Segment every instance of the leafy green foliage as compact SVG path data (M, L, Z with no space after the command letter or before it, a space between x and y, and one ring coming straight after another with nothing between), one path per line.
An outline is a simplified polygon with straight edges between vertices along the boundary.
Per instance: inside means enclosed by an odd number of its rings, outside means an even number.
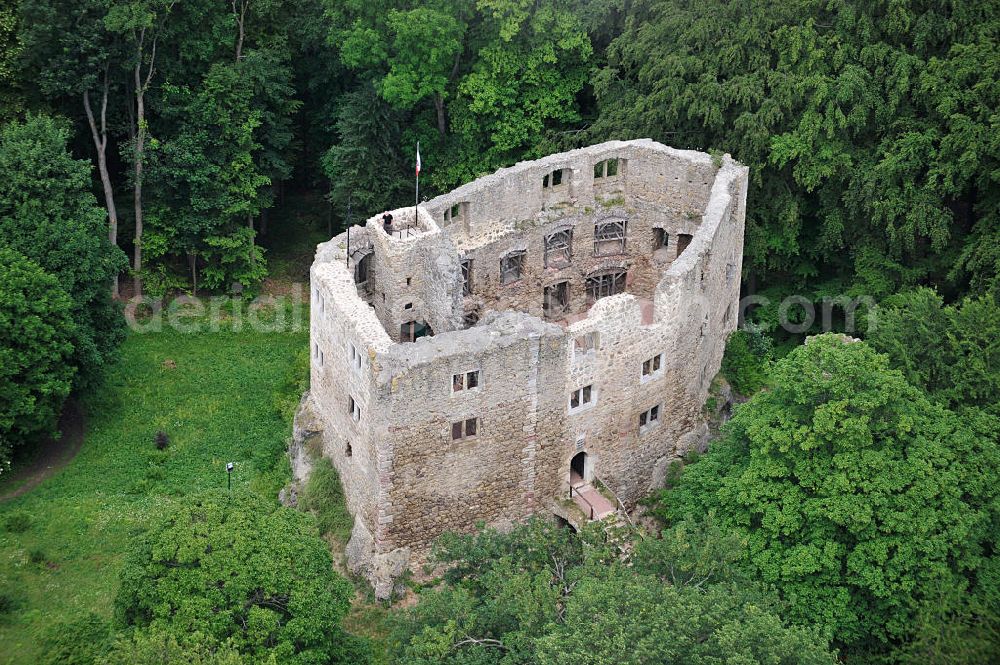
M29 442L39 434L54 433L62 405L70 390L76 369L69 362L73 352L72 340L76 337L75 325L71 317L72 303L55 278L47 274L35 263L18 253L0 245L0 470L6 469L12 447Z
M794 351L774 366L772 387L737 410L724 435L701 461L686 468L677 489L667 493L658 511L671 522L713 511L722 526L746 538L745 558L757 579L774 585L789 606L789 617L799 623L817 622L843 645L881 650L912 636L915 608L934 601L937 588L943 584L995 603L997 596L989 559L996 540L997 490L993 481L1000 467L995 420L981 413L964 419L932 403L864 343L849 343L835 335L824 335Z
M806 1L801 3L652 0L630 4L625 29L607 48L607 64L593 79L601 113L587 137L650 136L679 147L724 149L752 168L752 206L748 206L746 254L751 274L787 288L817 287L831 277L844 278L858 289L878 297L921 279L969 279L978 291L997 287L999 140L994 124L1000 99L996 38L999 16L991 2L944 3L933 1L904 4Z
M115 617L122 626L152 627L180 636L198 632L220 642L230 641L241 653L256 658L272 655L282 663L354 663L358 645L339 628L339 622L348 609L351 586L333 572L329 552L308 518L248 493L215 491L194 495L167 510L135 544L123 569Z
M1000 417L1000 401L996 398L1000 390L1000 307L992 295L968 298L957 304L945 306L940 296L930 289L923 288L893 296L879 308L875 325L866 340L876 349L887 354L895 367L899 368L910 383L925 388L931 396L954 410L977 406Z
M328 457L324 457L315 461L304 489L299 498L301 508L312 512L316 517L320 533L326 535L331 535L344 545L349 540L353 526L353 518L346 508L345 498L338 474Z
M459 107L454 112L453 128L463 141L464 178L490 171L519 157L534 154L550 127L572 124L580 119L576 97L587 82L593 51L589 36L574 3L561 0L527 3L516 0L480 0L477 6L483 13L483 29L487 37L471 70L459 84Z
M249 662L238 651L228 644L220 646L198 633L178 637L169 633L139 630L117 640L111 650L98 661L102 665L161 665L167 663L174 665L242 665ZM266 665L277 665L276 657L272 654L265 658L254 661Z
M104 21L111 3L101 0L21 0L21 13L24 24L21 36L25 46L23 57L27 73L36 80L41 92L50 100L71 98L75 110L85 90L99 98L98 89L103 82L104 70L123 57L122 45L115 35L107 30ZM113 77L117 88L119 81L109 72L109 88Z
M620 551L607 541L599 527L589 526L581 534L533 520L505 535L488 529L475 536L445 536L437 554L449 566L445 584L423 594L420 603L397 619L392 638L396 662L477 664L539 663L549 665L586 662L603 665L660 662L704 662L835 663L835 659L814 631L785 627L766 595L729 585L734 543L717 529L697 530L699 535L686 544L680 534L662 543L639 543L635 568L622 564ZM679 568L695 574L673 583L667 573ZM705 561L719 554L718 570L706 576Z
M392 10L388 17L388 26L392 36L389 70L379 86L381 94L387 101L405 107L411 107L423 99L433 96L440 98L445 96L456 60L461 54L465 27L453 14L426 7L419 7L406 11ZM345 53L345 59L351 57Z
M15 117L22 108L23 104L23 94L18 89L19 80L17 68L18 60L23 48L18 29L17 3L7 3L0 11L0 122L6 122Z
M151 145L153 160L150 166L152 189L157 195L150 221L147 258L152 260L152 271L162 271L170 266L172 257L184 259L192 287L219 289L235 282L250 285L260 282L267 273L261 248L255 244L254 220L272 203L271 181L289 176L290 169L283 154L291 139L288 124L299 103L291 99L290 72L284 55L269 51L248 50L238 62L218 62L212 65L198 86L166 84L163 90L162 121L166 128L162 136Z
M740 329L734 332L728 340L722 363L722 371L735 390L742 395L751 395L767 384L770 365L772 361L770 346L759 342L766 339L762 334Z
M974 665L995 661L998 655L1000 640L1000 621L995 610L984 607L975 599L969 599L958 587L941 584L930 601L921 605L916 615L913 640L896 650L892 656L902 665Z
M583 13L579 3L557 0L526 3L515 0L481 0L474 4L447 0L416 6L406 0L389 0L375 3L327 2L327 12L331 25L330 42L339 48L342 63L361 78L360 90L370 83L381 98L410 113L409 141L389 145L409 165L415 139L422 138L429 178L437 188L449 187L525 157L544 153L550 131L581 120L577 97L585 87L593 60L593 47L587 29L591 3ZM353 159L348 166L339 145L349 150L357 139L339 126L349 124L341 114L338 124L341 144L333 147L340 163L334 183L350 168L360 168L365 162ZM386 177L379 173L367 182L377 183ZM394 161L382 159L376 166L389 166Z
M69 295L74 326L72 340L73 352L68 364L77 369L76 385L86 384L108 363L124 336L125 324L119 309L110 299L110 282L126 265L124 253L109 244L104 214L90 190L90 165L71 156L67 148L69 133L63 123L46 116L31 116L24 122L10 122L0 133L0 170L9 175L0 182L0 237L3 243L32 260L57 280L60 287Z

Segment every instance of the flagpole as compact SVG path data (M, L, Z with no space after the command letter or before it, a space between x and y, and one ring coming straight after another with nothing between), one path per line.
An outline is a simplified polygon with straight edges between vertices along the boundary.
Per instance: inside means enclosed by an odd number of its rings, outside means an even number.
M418 226L418 215L419 193L419 182L420 164L419 141L417 143L416 177L415 200L415 206L414 227Z

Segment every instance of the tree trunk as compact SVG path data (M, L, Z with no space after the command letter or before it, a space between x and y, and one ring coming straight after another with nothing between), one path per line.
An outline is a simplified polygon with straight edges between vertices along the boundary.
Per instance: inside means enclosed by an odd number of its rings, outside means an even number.
M136 131L134 147L134 196L135 231L133 261L134 287L136 297L142 295L142 283L140 273L142 266L142 244L143 222L142 187L144 151L146 128L144 112L144 95L145 89L141 77L141 56L135 67L134 73L136 89Z
M107 142L107 135L106 112L109 94L109 84L107 68L105 69L100 114L100 127L98 127L89 99L89 91L84 90L83 103L97 154L98 169L102 184L109 221L109 240L112 246L117 246L118 220L113 188L107 166L106 156ZM117 298L119 294L118 275L114 276L112 286L112 296Z
M237 8L237 0L232 0L232 9L237 25L238 32L235 50L235 57L237 62L242 58L242 50L245 38L245 16L249 5L249 1L245 0Z
M193 252L188 252L188 258L191 275L193 295L197 296L198 281L197 276L197 255Z
M442 96L437 93L434 97L434 101L437 117L438 130L441 137L446 136L446 121L444 105L444 100Z

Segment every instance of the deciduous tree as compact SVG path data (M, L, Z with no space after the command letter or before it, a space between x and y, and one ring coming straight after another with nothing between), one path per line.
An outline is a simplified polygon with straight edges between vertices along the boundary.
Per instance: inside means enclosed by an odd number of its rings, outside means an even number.
M714 512L722 525L747 539L745 558L758 580L774 585L789 606L789 617L799 623L819 622L841 644L857 649L885 650L912 637L915 608L935 601L941 583L994 604L998 598L991 555L996 545L997 495L995 481L1000 465L996 436L997 420L978 412L965 419L930 401L865 343L847 343L841 336L824 335L793 351L774 368L772 386L738 409L725 434L700 461L686 468L677 487L665 494L659 511L671 521Z
M31 259L56 279L70 297L75 325L71 365L77 368L76 385L82 385L93 379L104 365L111 360L118 345L124 337L125 325L119 309L111 299L108 284L127 264L124 254L109 243L106 228L106 215L91 192L91 166L88 161L74 159L66 148L70 134L65 122L45 116L31 116L24 122L12 122L0 131L0 170L7 175L0 183L0 240Z
M309 517L241 490L230 493L212 491L190 496L166 508L135 543L122 572L120 589L115 603L116 619L120 627L133 626L175 636L182 644L186 636L197 634L205 640L227 645L257 662L272 657L281 663L366 663L366 645L345 633L339 623L349 606L352 586L333 572L329 551Z
M0 244L0 473L6 470L12 448L29 442L40 434L54 434L63 403L70 391L76 368L69 362L72 355L75 332L70 299L54 276L46 274L37 264L18 252Z

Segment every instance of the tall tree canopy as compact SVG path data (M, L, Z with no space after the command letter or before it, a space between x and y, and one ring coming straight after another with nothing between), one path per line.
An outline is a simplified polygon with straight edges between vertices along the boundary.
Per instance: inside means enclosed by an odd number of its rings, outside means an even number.
M755 588L731 585L729 543L717 531L682 548L641 544L633 560L623 564L622 540L607 538L600 525L591 525L580 533L533 520L504 535L490 529L474 536L445 536L437 556L447 567L444 585L424 594L419 604L398 618L392 638L395 661L409 664L504 665L514 663L620 665L667 662L718 664L741 662L832 664L837 662L815 631L785 626L777 613L777 605ZM675 566L684 568L707 555L722 557L716 574L692 579L668 578L662 574Z
M1000 97L999 15L995 2L854 2L850 0L785 2L642 0L631 5L625 31L607 48L608 65L593 79L601 111L589 137L648 135L675 146L725 150L752 167L753 187L748 208L747 265L752 275L822 292L824 281L841 280L878 297L919 280L970 282L980 291L1000 287L995 239L1000 215L1000 132L995 131Z
M953 410L980 408L1000 417L1000 401L996 398L1000 390L1000 307L992 295L968 298L954 305L944 305L942 298L933 290L923 288L899 294L885 301L874 316L872 329L866 339L877 350L887 354L894 366L901 370L909 382L927 390L929 394Z
M1000 469L996 419L977 412L964 419L928 400L864 342L848 343L838 335L824 335L793 351L774 368L771 390L760 393L736 412L724 435L702 460L684 470L678 487L665 494L658 511L672 522L713 512L724 526L747 539L745 558L759 580L774 585L788 604L790 617L799 623L819 623L844 646L886 649L912 636L917 608L936 603L941 585L978 598L995 613L1000 597L994 560L1000 504L995 479Z
M334 572L326 543L319 537L313 521L304 514L280 506L257 495L239 491L234 493L210 492L193 495L167 508L135 543L121 575L121 586L115 602L116 616L121 627L132 626L175 637L182 644L193 636L200 636L199 641L226 645L257 662L273 656L277 662L305 664L364 663L368 658L364 644L342 631L339 622L348 609L352 586Z
M64 401L69 392L76 368L68 361L73 351L74 323L70 314L73 305L56 278L45 273L38 265L21 254L0 244L0 473L6 470L12 448L31 440L35 435L53 431Z
M126 266L124 254L109 243L103 210L91 192L91 166L87 161L74 159L66 147L71 134L66 124L46 116L31 116L24 122L11 122L0 131L0 171L7 174L0 184L0 240L29 258L54 277L70 297L74 322L73 353L70 363L79 370L76 379L78 385L92 379L104 364L110 361L124 334L125 324L118 307L110 299L111 280Z

